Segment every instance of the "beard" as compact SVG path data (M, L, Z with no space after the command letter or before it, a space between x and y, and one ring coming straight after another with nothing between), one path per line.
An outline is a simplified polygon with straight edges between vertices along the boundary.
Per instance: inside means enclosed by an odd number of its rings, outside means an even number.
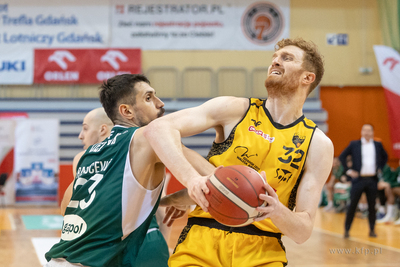
M268 94L268 97L278 97L287 96L292 94L296 91L300 84L299 79L301 72L300 70L298 73L295 73L289 77L282 77L268 76L266 80L265 81L265 86L267 90Z
M160 107L160 110L158 114L157 113L157 118L162 117L164 115L165 111L166 110L162 107L161 109Z
M148 125L151 121L155 119L163 116L165 112L165 110L164 108L160 108L160 111L157 113L156 118L152 119L147 118L149 117L144 118L143 116L138 115L136 119L136 124L140 127L142 127ZM136 112L136 114L140 114L142 113Z

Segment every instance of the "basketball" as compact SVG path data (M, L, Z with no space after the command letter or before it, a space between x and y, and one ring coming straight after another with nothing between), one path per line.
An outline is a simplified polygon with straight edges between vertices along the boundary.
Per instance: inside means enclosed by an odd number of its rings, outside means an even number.
M207 183L210 193L205 195L209 203L209 212L215 220L222 224L233 227L237 227L249 225L255 220L252 219L259 217L260 213L255 209L259 206L266 205L266 202L259 199L259 194L267 194L263 186L265 181L259 173L252 168L242 165L233 165L220 168L210 178Z

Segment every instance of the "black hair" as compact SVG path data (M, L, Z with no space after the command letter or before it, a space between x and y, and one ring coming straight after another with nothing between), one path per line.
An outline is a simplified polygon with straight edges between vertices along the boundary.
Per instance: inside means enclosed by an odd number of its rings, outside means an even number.
M118 109L120 104L124 103L132 105L135 105L136 94L135 85L140 82L144 82L150 85L150 82L147 77L141 74L121 74L108 79L108 80L103 82L99 89L99 93L100 101L107 115L114 123L117 118L119 112Z

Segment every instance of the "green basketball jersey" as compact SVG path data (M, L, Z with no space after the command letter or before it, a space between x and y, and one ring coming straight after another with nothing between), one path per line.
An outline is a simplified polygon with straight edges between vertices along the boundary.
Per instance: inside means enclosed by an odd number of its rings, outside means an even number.
M86 266L131 266L144 239L150 223L157 208L163 183L153 190L148 190L139 184L133 175L130 163L129 149L135 132L138 128L129 128L115 125L109 137L102 142L89 147L79 161L73 187L73 194L65 213L60 242L54 245L45 256L48 261L52 258L63 258L72 263L79 263ZM123 253L129 242L129 258Z

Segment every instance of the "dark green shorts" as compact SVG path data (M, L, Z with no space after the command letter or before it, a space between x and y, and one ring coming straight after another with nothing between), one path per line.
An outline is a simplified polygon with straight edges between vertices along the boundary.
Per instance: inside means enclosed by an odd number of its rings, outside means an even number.
M167 267L168 265L169 251L168 246L161 232L156 228L152 228L156 230L147 233L143 243L140 249L134 266L137 267Z

